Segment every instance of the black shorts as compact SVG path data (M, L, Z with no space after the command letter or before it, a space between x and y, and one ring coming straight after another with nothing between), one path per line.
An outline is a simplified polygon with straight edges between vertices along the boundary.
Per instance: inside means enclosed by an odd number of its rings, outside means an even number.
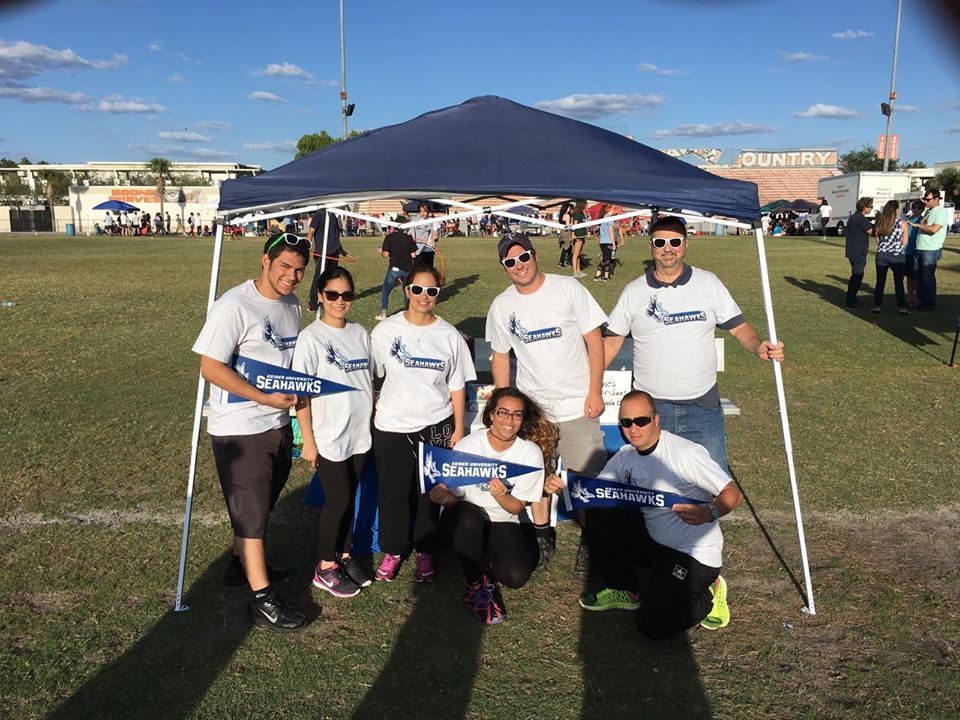
M268 516L287 481L292 463L293 432L289 424L283 427L252 435L211 436L213 451L221 488L235 536L241 538L264 539Z

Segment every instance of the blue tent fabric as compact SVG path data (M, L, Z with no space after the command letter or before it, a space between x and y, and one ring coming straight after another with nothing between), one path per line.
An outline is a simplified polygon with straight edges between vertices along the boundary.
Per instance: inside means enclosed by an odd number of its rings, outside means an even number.
M140 211L138 207L122 201L116 200L107 200L93 207L93 210L129 211L128 212Z
M695 211L747 220L759 217L758 190L754 183L725 179L611 131L494 96L482 96L451 107L433 111L403 123L374 130L329 147L255 177L230 180L221 185L220 212L293 207L332 198L389 197L453 194L484 195L510 194L543 197L581 197L628 206Z

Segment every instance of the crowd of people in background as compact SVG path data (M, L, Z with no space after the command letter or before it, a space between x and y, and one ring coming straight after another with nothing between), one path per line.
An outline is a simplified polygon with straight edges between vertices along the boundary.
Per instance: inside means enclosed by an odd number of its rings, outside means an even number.
M172 218L170 212L152 214L148 212L130 211L105 211L103 223L96 222L94 228L95 235L132 236L169 235L182 235L198 237L210 237L216 234L218 220L214 217L210 224L203 224L199 213L191 213L184 219L180 214ZM231 234L242 235L242 226L230 226Z

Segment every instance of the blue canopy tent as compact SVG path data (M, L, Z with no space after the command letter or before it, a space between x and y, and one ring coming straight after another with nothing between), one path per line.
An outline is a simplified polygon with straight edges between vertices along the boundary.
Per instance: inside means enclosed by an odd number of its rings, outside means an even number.
M112 199L102 202L91 209L96 210L123 211L132 212L139 211L138 207L122 201Z
M406 122L374 130L329 147L255 177L223 182L218 213L224 221L240 215L268 217L377 199L466 196L527 196L531 198L587 198L628 208L652 208L677 215L688 211L717 218L720 223L754 230L759 256L762 289L770 339L777 341L762 234L756 184L725 179L608 130L490 95L427 113ZM815 612L780 365L774 362L774 373L806 582L807 612ZM205 385L201 376L198 383L179 575L175 609L182 609L181 603L198 444ZM219 222L208 299L208 308L215 300L224 222ZM501 206L505 209L526 204L528 200ZM338 214L355 215L352 211L337 209ZM476 212L476 205L460 204Z

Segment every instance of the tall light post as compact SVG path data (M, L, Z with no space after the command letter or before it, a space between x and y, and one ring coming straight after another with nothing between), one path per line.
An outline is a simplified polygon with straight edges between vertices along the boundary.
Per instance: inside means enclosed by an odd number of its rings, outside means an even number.
M345 141L348 132L347 123L348 112L345 73L345 51L344 28L344 5L343 0L340 0L339 6L340 10L340 43L341 65L341 89L340 96L342 104L342 129L343 133L342 137Z
M895 88L896 70L898 57L902 4L902 0L898 0L898 5L891 79L889 98L889 104L881 104L882 111L887 117L886 125L884 155L883 172L888 172L891 149L891 129L893 112L896 96Z

